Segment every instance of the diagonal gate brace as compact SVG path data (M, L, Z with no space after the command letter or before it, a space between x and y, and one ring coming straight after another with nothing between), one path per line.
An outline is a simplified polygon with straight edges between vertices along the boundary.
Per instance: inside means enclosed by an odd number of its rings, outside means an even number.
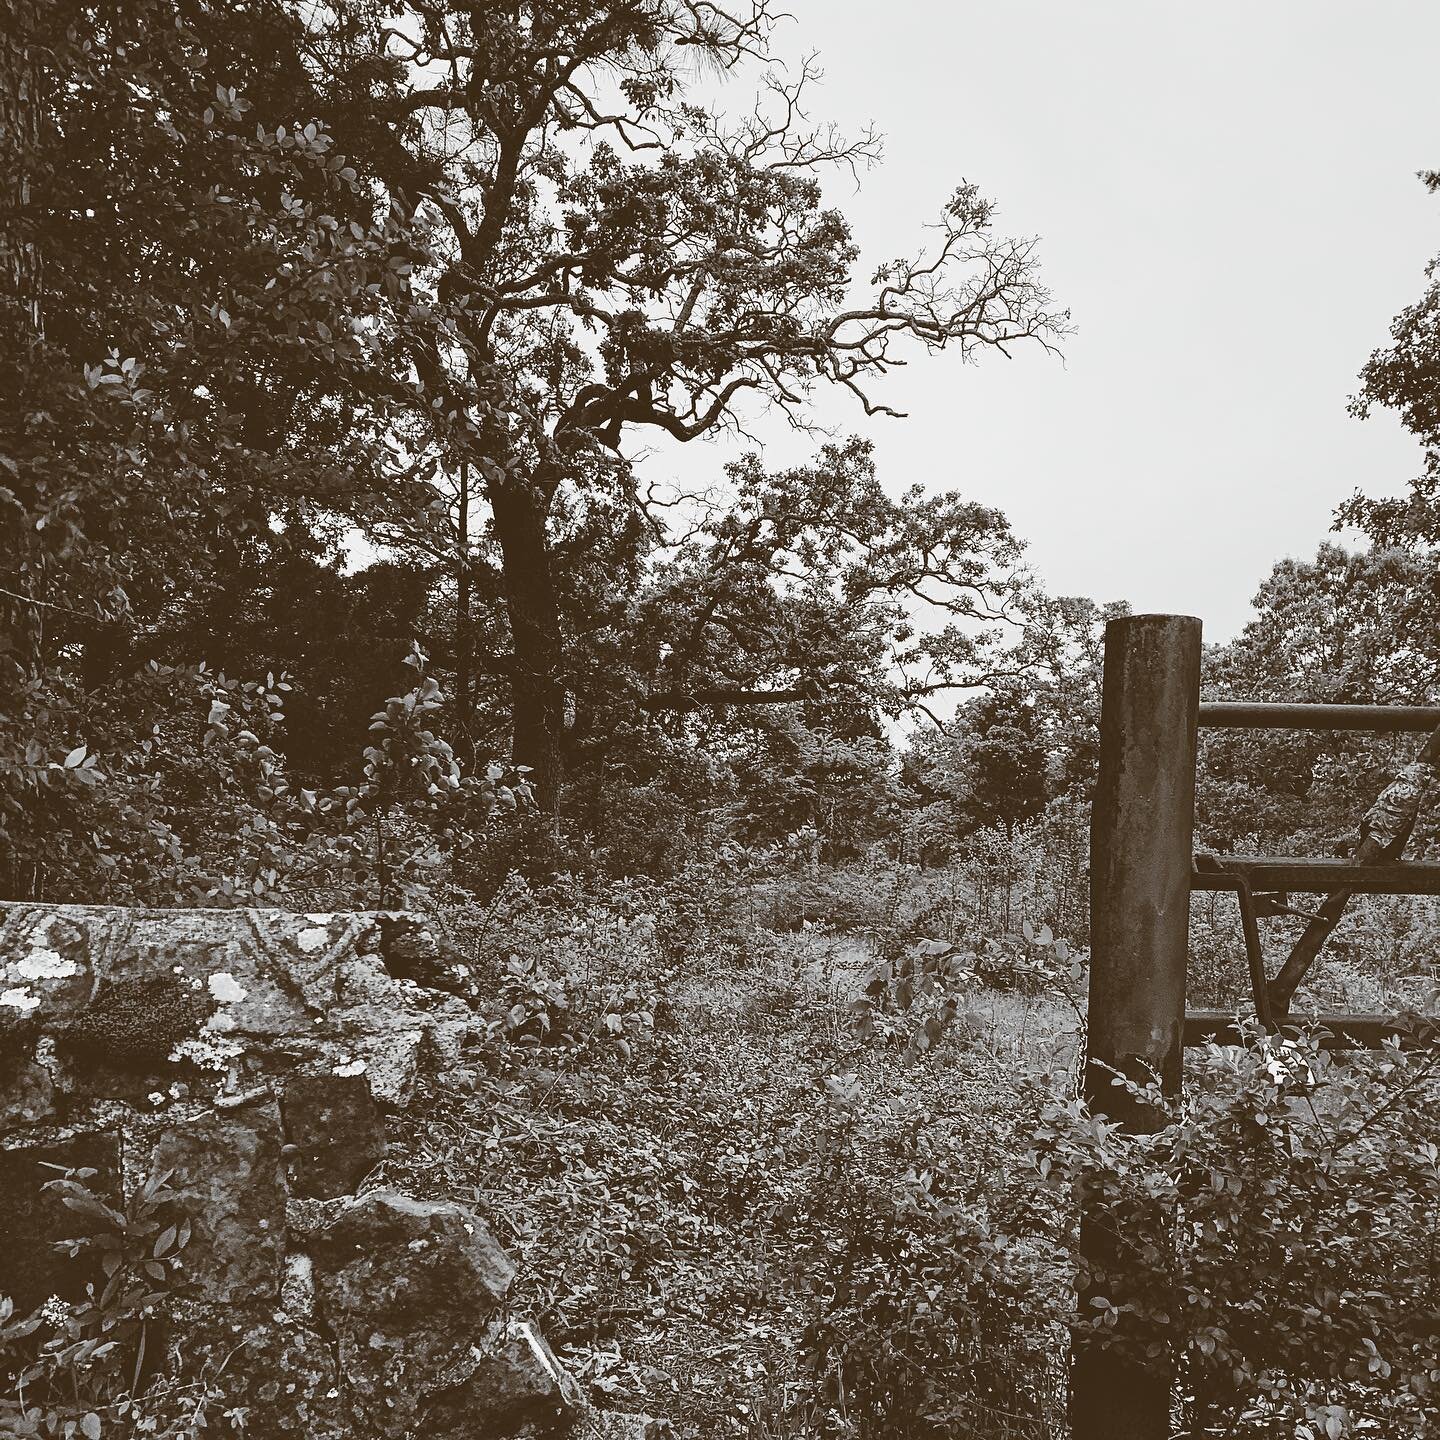
M1287 1019L1293 996L1344 912L1352 895L1366 889L1393 893L1426 893L1440 889L1435 866L1397 864L1432 786L1440 781L1440 730L1435 729L1420 757L1401 771L1366 814L1351 861L1245 858L1197 854L1194 858L1193 888L1210 890L1229 889L1237 894L1256 1015L1265 1030L1272 1033ZM1258 920L1284 914L1306 919L1307 926L1274 979L1266 978ZM1331 883L1317 912L1290 907L1287 890L1255 892L1252 881L1262 876L1290 888L1321 888L1321 879Z
M1366 814L1353 858L1359 865L1398 860L1409 838L1430 789L1440 778L1440 726L1431 733L1421 757L1404 768ZM1267 986L1271 1009L1287 1016L1295 991L1315 961L1353 895L1353 889L1339 888L1328 893L1317 914L1312 918L1276 977Z

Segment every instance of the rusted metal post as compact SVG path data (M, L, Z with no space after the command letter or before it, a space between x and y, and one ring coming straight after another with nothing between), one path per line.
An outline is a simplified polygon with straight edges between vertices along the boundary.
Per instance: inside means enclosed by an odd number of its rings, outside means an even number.
M1156 1073L1166 1093L1178 1093L1181 1075L1192 858L1201 625L1193 616L1143 615L1114 619L1106 627L1099 772L1092 812L1091 917L1092 946L1085 1090L1092 1111L1138 1132L1155 1127L1157 1116L1113 1082L1115 1071L1141 1081ZM1106 1346L1078 1339L1072 1361L1070 1411L1073 1440L1167 1440L1172 1377L1168 1359L1144 1356L1145 1336L1125 1332L1125 1315ZM1092 1209L1081 1217L1081 1254L1090 1275L1123 1273L1127 1263L1125 1217ZM1080 1291L1081 1314L1094 1317L1092 1302L1108 1288L1092 1279Z

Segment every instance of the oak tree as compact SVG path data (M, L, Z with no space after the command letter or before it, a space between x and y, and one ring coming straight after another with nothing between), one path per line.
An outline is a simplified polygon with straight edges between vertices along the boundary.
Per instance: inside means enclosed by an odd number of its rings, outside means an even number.
M458 0L415 0L395 5L343 3L311 18L304 51L338 137L427 246L391 332L414 392L409 452L449 480L454 507L431 531L452 536L459 618L471 601L471 565L493 541L509 632L508 674L515 760L532 768L541 805L554 806L563 769L569 661L555 548L567 522L601 507L621 526L632 513L664 528L636 481L624 444L647 430L685 442L737 421L737 402L748 393L802 421L816 385L846 388L869 415L888 409L871 387L910 350L957 349L965 358L1030 340L1052 345L1066 325L1035 277L1033 241L997 237L990 205L971 184L953 190L927 252L878 266L867 285L856 282L857 251L845 216L825 202L820 181L828 170L857 171L879 155L874 135L848 139L807 117L813 62L787 76L771 48L777 17L766 0L726 8L703 0L562 0L500 5ZM719 76L763 65L756 104L733 119L704 104ZM473 643L457 635L457 654L473 656Z

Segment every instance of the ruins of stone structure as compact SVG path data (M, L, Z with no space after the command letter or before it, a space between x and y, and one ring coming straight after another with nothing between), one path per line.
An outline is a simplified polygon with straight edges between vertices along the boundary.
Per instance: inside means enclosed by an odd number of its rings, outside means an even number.
M475 1019L468 972L445 961L422 923L397 914L289 914L271 911L153 910L13 904L0 907L0 1289L22 1313L53 1296L74 1300L97 1278L92 1261L53 1248L76 1233L75 1215L40 1187L55 1165L95 1169L94 1190L113 1198L166 1171L194 1228L181 1265L181 1319L170 1338L191 1366L227 1356L221 1383L250 1412L247 1435L452 1440L554 1435L640 1437L658 1432L652 1421L591 1411L537 1329L505 1306L514 1269L481 1217L464 1206L361 1185L386 1152L384 1113L404 1109L422 1072L441 1077L456 1064Z

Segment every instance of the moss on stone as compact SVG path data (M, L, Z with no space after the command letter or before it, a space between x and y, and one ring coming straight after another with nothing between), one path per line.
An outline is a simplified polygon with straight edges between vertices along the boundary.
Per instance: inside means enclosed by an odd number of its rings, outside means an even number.
M0 1008L0 1074L11 1075L23 1061L28 1060L41 1031L38 1019L32 1015L15 1012L7 1008Z
M216 1007L213 999L176 975L162 975L121 979L104 988L86 1008L57 1029L56 1043L76 1065L93 1067L104 1064L127 1070L148 1070L167 1063L177 1043L196 1036Z

